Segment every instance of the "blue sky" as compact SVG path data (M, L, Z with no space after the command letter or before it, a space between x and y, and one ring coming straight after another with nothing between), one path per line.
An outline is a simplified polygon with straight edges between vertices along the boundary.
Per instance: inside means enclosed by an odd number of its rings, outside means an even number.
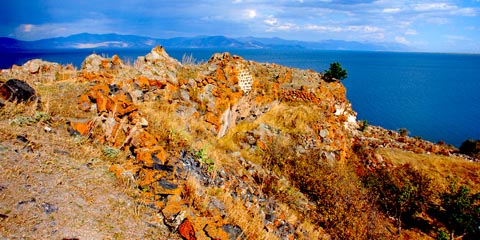
M277 37L294 40L318 41L329 39L381 43L402 43L417 51L480 53L480 0L376 0L319 0L315 1L303 0L264 0L260 1L238 0L225 0L221 1L203 0L166 1L162 0L77 0L10 0L2 3L0 11L0 36L17 38L23 40L31 40L70 35L84 32L130 34L162 38L204 35L223 35L229 37L253 36L258 37Z

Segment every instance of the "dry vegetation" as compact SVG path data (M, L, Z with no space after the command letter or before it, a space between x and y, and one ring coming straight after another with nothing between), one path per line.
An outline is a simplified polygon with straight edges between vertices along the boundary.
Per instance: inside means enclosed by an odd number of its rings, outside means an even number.
M73 137L68 134L65 123L68 119L88 117L92 115L78 110L76 100L86 85L70 82L58 83L38 86L37 90L43 98L39 104L18 104L8 103L0 111L0 215L0 237L10 239L50 239L54 238L85 239L116 239L179 238L173 235L168 236L169 231L165 226L159 225L153 220L158 216L154 210L138 203L135 199L140 196L131 182L120 182L109 171L110 163L120 159L109 159L103 152L104 146L82 137Z
M441 189L446 190L450 184L447 179L457 177L459 184L464 184L470 187L475 192L480 192L480 167L479 163L466 161L462 158L453 156L447 156L424 154L417 154L410 152L394 149L378 148L377 152L395 165L399 166L400 165L409 164L415 168L422 171L432 178Z

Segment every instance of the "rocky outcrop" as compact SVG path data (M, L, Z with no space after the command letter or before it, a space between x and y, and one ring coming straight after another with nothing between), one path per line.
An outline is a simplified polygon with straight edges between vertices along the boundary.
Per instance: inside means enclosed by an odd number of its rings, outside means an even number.
M256 63L228 53L219 53L212 56L208 62L197 65L183 65L169 56L163 47L156 47L144 57L139 57L134 65L124 64L119 57L105 58L94 54L87 57L83 63L81 71L69 79L88 85L85 92L80 93L77 101L79 110L95 116L87 119L69 119L68 128L71 134L83 136L116 151L123 151L128 157L123 161L113 163L109 170L118 177L134 184L141 195L141 203L159 211L158 221L164 222L172 232L177 232L185 239L246 239L265 238L288 239L328 237L318 226L308 229L303 221L315 211L316 204L300 191L269 162L273 157L285 157L317 156L313 160L327 163L344 162L358 152L358 146L381 147L394 147L414 151L448 154L451 149L416 139L403 137L393 132L371 126L364 132L358 130L356 115L346 97L346 90L340 82L325 82L320 74L310 70L295 69L268 63ZM45 72L45 63L36 61L27 64L16 70L33 75L63 71L68 67L49 65L51 70ZM168 125L154 117L148 116L148 112L166 116L179 123ZM383 163L373 152L367 159L375 159L377 165ZM279 185L285 188L272 190ZM12 99L2 92L5 99Z
M0 78L8 79L12 78L16 79L20 79L29 82L30 84L42 82L42 83L58 81L62 81L76 77L76 69L70 64L63 66L57 63L50 62L39 59L34 59L28 61L21 66L14 65L9 69L7 69L0 71Z
M219 239L233 239L246 236L245 229L229 219L222 199L217 196L209 196L204 204L208 206L207 211L216 214L200 217L206 209L191 206L185 195L188 190L188 179L193 178L199 185L214 189L222 189L243 206L260 215L267 225L266 233L279 238L295 237L295 232L303 232L297 222L290 222L284 217L285 213L277 202L264 193L252 176L238 175L238 168L219 168L215 178L211 177L214 161L199 153L204 150L188 150L188 148L166 144L170 139L164 139L151 133L149 129L149 122L143 117L139 106L145 101L156 101L177 105L179 116L189 118L208 126L206 134L221 139L239 124L254 122L280 104L287 104L293 101L286 98L289 92L280 86L279 78L297 85L297 81L286 68L274 65L264 65L247 61L227 53L214 55L207 64L192 66L181 66L177 61L170 58L163 49L157 47L143 59L138 60L134 68L140 75L133 78L118 78L117 69L111 67L113 61L90 55L85 61L79 77L94 84L78 98L79 109L96 113L97 117L84 121L70 121L72 132L90 137L101 143L123 150L131 152L132 156L127 162L111 166L111 170L119 178L133 178L144 196L144 203L160 210L165 223L174 231L178 231L186 239L203 239L207 237ZM272 140L281 136L279 130L264 124L262 128L248 132L237 132L241 135L246 134L246 149L267 148ZM296 99L307 104L321 105L321 101L315 102L307 97L322 89L318 87L321 78L311 79L307 73L297 80L313 83L315 88L301 88ZM258 180L273 174L263 171L248 160L238 157L234 159L240 168L250 168ZM238 76L242 71L251 74L258 72L253 80L251 92L245 92L240 88ZM313 139L315 134L315 130L310 130ZM204 192L195 194L206 197ZM300 70L295 70L294 77L301 75L295 72ZM330 114L333 122L336 115ZM243 140L237 143L241 146L244 144ZM331 89L338 88L332 84Z
M153 47L152 51L143 57L138 57L135 63L135 69L140 72L141 75L149 79L156 80L160 80L168 82L171 84L176 85L178 84L176 76L177 69L181 64L175 59L170 57L162 46L158 46L154 48Z
M111 58L105 58L100 56L96 54L91 54L86 58L82 64L82 70L88 72L96 72L112 70L120 70L126 67L125 66L125 65L121 59L116 55L115 55Z

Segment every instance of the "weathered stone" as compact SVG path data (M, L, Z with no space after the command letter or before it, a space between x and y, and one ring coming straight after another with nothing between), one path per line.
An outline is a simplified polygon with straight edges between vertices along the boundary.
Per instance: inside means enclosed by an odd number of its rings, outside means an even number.
M168 195L180 195L180 194L182 190L179 185L179 184L173 182L165 179L162 179L157 182L157 186L155 186L155 194Z
M38 73L40 70L42 64L42 60L38 59L28 61L26 64L24 64L28 69L29 73L34 74Z
M130 94L123 92L119 93L118 93L111 97L109 97L110 101L108 101L106 107L108 111L109 112L113 112L117 117L121 117L129 114L137 110L137 108L133 103Z
M15 79L11 79L1 86L0 87L0 99L13 102L25 102L30 101L36 99L36 95L35 90L24 81Z
M70 135L76 135L74 134L81 135L85 135L89 134L93 127L93 122L91 121L81 121L77 122L73 121L71 122L70 123Z
M178 231L181 236L186 240L196 240L195 231L193 225L189 219L190 218L185 218L178 228Z
M91 101L86 94L83 94L79 97L78 102L79 108L84 111L89 111L91 109L92 103Z
M107 112L107 105L109 102L109 98L107 96L101 95L97 95L97 97L95 99L97 108L97 112L100 113Z
M325 138L329 135L329 131L326 129L322 129L320 132L320 136L323 138Z
M82 64L82 70L93 72L98 72L101 68L101 63L106 59L96 54L91 54L86 58Z
M173 229L176 230L178 227L189 214L185 206L183 205L184 203L180 196L181 195L171 195L167 197L167 199L165 207L161 211L164 217L165 221L166 224Z
M133 136L131 141L131 145L136 148L150 148L156 145L157 145L158 142L155 137L151 134L141 129L141 130L136 131Z
M207 224L203 229L208 237L212 239L227 240L231 239L230 238L228 234L223 229L218 227L213 224Z
M144 100L144 95L143 91L139 90L135 90L131 92L130 91L131 98L132 96L133 103L138 104L143 102Z
M220 228L222 229L227 233L229 238L227 239L231 240L246 239L246 237L241 228L235 225L227 224L225 225L224 225Z
M149 79L144 76L140 76L134 79L134 87L139 90L144 91L148 91L149 87L150 87L150 83Z
M165 150L160 146L155 146L157 147L149 148L137 149L136 152L136 160L143 165L147 167L151 168L156 164L164 164L166 160L167 156L167 154Z

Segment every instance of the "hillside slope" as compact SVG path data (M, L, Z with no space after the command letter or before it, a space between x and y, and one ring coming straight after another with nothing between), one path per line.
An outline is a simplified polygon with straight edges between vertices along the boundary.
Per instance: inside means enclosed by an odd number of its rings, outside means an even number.
M105 190L111 182L89 181L87 177L78 177L62 167L60 162L47 163L49 158L58 159L82 172L92 168L101 176L107 175L103 170L106 165L132 200L131 209L142 208L145 212L135 218L123 216L114 229L98 228L99 236L126 238L173 238L177 234L186 239L342 239L397 238L397 229L406 228L399 236L431 238L446 227L440 220L429 218L428 228L416 228L409 225L415 220L391 221L399 217L384 209L377 201L366 180L380 169L409 168L392 156L421 155L430 162L429 156L451 158L457 150L451 146L435 144L374 126L362 128L346 97L344 86L339 82L326 82L318 72L289 68L269 63L257 63L224 53L214 55L204 64L181 63L170 57L162 47L156 47L146 56L138 58L134 65L125 65L118 56L107 58L91 55L85 59L81 70L37 60L0 72L0 79L4 82L12 78L24 80L34 87L41 100L35 105L6 103L2 110L2 156L18 153L14 147L6 144L15 142L14 136L24 136L29 142L44 142L41 146L51 145L53 149L41 149L37 152L46 159L28 161L31 169L41 168L45 164L54 168L36 173L39 177L56 179L60 176ZM9 209L10 202L25 202L16 198L31 199L26 193L13 196L15 179L23 177L18 174L4 174L3 179L9 184L2 188L2 220L10 227L2 228L2 237L20 237L23 229L13 227L21 215L36 216L40 213ZM31 225L30 237L56 237L44 218ZM58 139L50 137L46 127L55 129L56 134L65 139L67 150L59 149ZM57 157L62 151L71 152L78 147L91 149L65 159ZM102 212L117 211L114 203L97 196L99 206L110 208ZM478 177L469 177L470 181L461 182L478 191ZM480 170L477 162L459 166L471 172ZM135 236L128 235L129 224L141 224ZM63 192L60 188L44 193L52 196ZM414 169L423 169L419 163L409 160ZM2 169L10 169L11 163L2 160ZM82 237L86 234L73 231L69 236ZM103 193L110 196L117 191L113 188ZM59 231L72 225L58 224ZM418 217L428 213L418 208ZM455 161L468 162L459 155ZM47 203L61 200L55 199L42 200ZM79 209L66 214L73 217ZM82 188L72 183L74 191ZM87 210L98 206L88 204ZM86 164L86 170L76 165ZM90 217L99 218L91 212ZM432 194L432 205L436 201ZM71 204L63 202L59 206Z

